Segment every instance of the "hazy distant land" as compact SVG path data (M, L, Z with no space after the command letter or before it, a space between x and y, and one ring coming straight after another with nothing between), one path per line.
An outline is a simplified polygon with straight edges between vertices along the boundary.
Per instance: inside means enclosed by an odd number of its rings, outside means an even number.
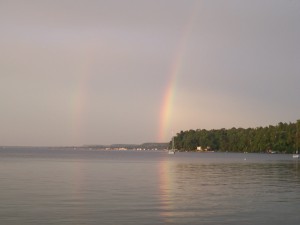
M169 144L170 143L144 143L142 144L123 144L99 145L93 145L73 146L1 146L1 148L8 148L6 149L13 148L25 148L23 149L30 148L36 148L45 149L43 148L50 149L66 149L75 150L79 149L94 150L164 150L168 148Z

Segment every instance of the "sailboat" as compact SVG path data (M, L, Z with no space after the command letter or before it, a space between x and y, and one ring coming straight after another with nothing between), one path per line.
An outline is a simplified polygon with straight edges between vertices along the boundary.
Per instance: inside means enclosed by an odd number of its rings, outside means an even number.
M298 159L299 158L298 147L298 122L297 120L297 125L296 140L296 151L293 155L294 160L295 159Z
M169 151L168 149L168 154L175 154L175 148L174 139L174 135L172 138L172 147Z
M299 157L299 155L298 150L293 154L293 158L298 159Z

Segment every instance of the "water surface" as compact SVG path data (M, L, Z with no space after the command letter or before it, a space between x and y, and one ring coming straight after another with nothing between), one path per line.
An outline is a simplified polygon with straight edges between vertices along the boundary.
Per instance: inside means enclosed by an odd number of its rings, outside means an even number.
M281 224L298 225L300 221L299 213L300 203L300 169L299 160L293 160L291 155L244 154L222 153L178 153L174 155L169 155L165 152L127 151L98 151L82 149L70 150L62 149L32 148L22 149L12 148L6 149L2 148L0 152L0 224L14 225L19 224L122 224L229 224Z

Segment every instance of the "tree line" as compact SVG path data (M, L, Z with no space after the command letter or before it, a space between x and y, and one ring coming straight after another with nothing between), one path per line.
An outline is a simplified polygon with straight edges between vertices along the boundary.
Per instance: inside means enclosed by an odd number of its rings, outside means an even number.
M300 127L300 119L295 123L279 123L275 126L270 125L266 127L249 128L245 129L244 128L218 129L208 130L202 129L183 131L177 133L174 139L175 148L180 151L195 151L201 148L201 149L217 151L244 152L266 152L289 153L293 153L298 148ZM173 144L170 140L169 147ZM299 132L297 131L299 126Z

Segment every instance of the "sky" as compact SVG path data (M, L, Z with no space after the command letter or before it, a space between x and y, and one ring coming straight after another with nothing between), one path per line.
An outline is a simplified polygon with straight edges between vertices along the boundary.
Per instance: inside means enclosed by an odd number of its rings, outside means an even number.
M294 122L300 118L300 106L299 102L300 90L300 1L293 0L116 0L0 0L0 145L63 146L109 144L121 143L128 144L138 144L146 142L169 142L171 137L182 130L199 129L243 128L275 125L281 122Z

